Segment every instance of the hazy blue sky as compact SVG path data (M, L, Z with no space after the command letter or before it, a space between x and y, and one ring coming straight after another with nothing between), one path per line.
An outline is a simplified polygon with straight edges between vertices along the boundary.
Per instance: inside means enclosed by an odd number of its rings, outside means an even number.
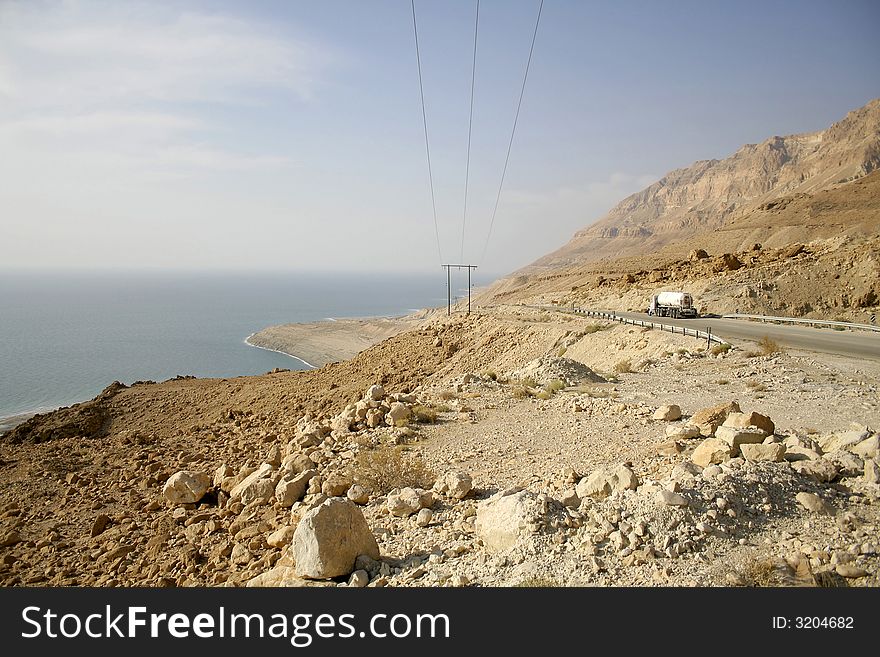
M409 0L201 2L0 2L0 257L6 266L72 266L374 270L432 270L439 265L430 205ZM564 243L574 231L601 217L613 204L667 172L698 159L719 158L770 135L819 130L880 94L880 3L874 1L598 2L546 0L505 188L483 269L501 273L517 268ZM443 259L459 260L474 0L417 0ZM480 261L539 0L481 0L466 262Z

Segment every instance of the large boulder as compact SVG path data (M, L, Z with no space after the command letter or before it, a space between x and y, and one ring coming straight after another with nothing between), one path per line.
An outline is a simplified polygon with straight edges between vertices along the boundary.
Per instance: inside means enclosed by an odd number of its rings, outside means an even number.
M732 402L702 409L696 412L690 419L690 423L699 427L702 435L707 436L713 435L717 427L721 426L730 413L739 413L741 410L737 402L733 401Z
M582 499L589 497L604 499L613 493L628 490L637 490L639 483L638 477L632 470L623 464L613 468L600 468L581 480L576 487L576 494Z
M296 576L312 579L327 579L347 575L353 572L358 555L367 555L375 559L380 558L378 545L360 509L348 499L333 497L307 512L297 526L291 547L296 566Z
M166 482L163 488L163 495L170 504L189 504L198 502L207 492L211 486L212 480L208 474L184 470L174 473Z
M532 535L539 527L540 512L536 494L527 491L521 491L508 495L496 495L478 505L475 524L475 531L489 551L496 552L507 550L515 545L523 538Z
M727 416L722 425L725 427L739 428L744 429L750 427L755 427L763 431L765 436L775 434L775 425L769 417L755 412L748 413L730 412Z
M731 456L731 448L729 444L722 440L717 438L708 438L695 448L690 460L697 465L704 467L722 462Z

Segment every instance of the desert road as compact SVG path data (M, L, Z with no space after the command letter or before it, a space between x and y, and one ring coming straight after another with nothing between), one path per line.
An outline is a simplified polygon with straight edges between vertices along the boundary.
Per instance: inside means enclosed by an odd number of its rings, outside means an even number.
M756 341L767 336L781 345L792 348L838 354L853 357L880 360L880 332L849 330L839 331L828 328L817 328L779 324L737 319L704 318L688 319L677 319L650 316L644 313L616 312L618 316L646 321L652 321L670 325L681 326L711 332L729 340L743 339Z

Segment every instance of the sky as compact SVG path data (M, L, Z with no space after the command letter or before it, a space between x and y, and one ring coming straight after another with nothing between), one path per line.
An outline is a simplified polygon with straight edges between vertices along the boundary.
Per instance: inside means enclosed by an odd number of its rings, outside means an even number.
M427 272L460 260L503 275L564 244L575 231L601 218L614 204L672 170L700 159L727 157L742 145L777 135L820 130L880 94L880 4L873 0L598 2L579 0L545 0L511 156L490 239L489 228L540 0L481 0L480 7L467 213L464 202L475 0L415 0L437 211L436 231L432 214L410 0L355 0L163 2L0 0L0 267Z

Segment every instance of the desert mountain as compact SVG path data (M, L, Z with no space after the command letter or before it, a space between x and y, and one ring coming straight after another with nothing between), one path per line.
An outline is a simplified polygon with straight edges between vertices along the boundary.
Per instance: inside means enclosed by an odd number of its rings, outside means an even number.
M688 167L672 171L647 188L624 199L598 222L576 233L568 244L536 261L523 272L531 273L627 256L647 254L735 223L743 240L751 238L746 227L759 216L768 217L778 199L801 199L863 177L880 167L880 99L874 99L823 131L771 138L759 144L747 144L727 159L698 161ZM761 229L763 240L774 237Z

